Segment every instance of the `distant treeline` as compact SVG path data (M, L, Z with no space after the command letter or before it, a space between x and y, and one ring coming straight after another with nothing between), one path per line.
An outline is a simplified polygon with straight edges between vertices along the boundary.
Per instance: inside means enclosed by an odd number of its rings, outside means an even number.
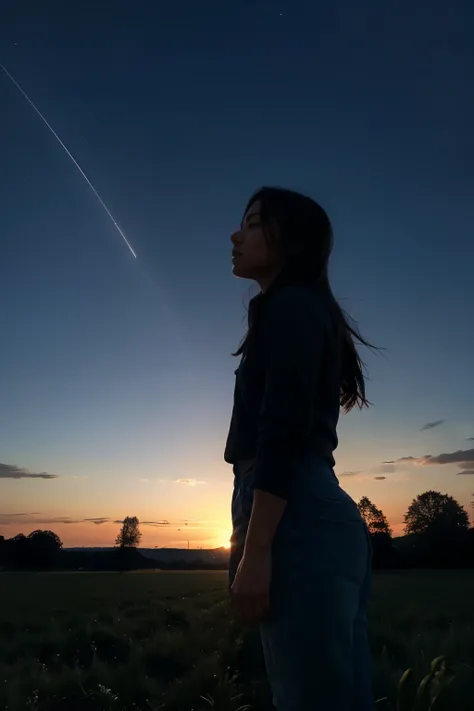
M135 547L121 547L105 550L89 550L85 548L78 550L63 550L62 542L54 532L37 530L26 536L20 534L10 539L0 536L0 568L7 571L24 570L63 570L110 571L152 569L169 570L218 570L227 568L228 555L224 553L220 555L207 555L205 550L201 558L196 557L191 560L180 559L178 554L176 559L170 559L168 555L161 560L158 554L152 558L145 556Z
M394 539L386 516L365 496L359 501L359 508L371 534L374 569L415 568L474 568L474 527L470 527L468 513L452 496L429 490L415 498L411 504L405 516L405 535ZM170 558L170 551L153 551L153 558L142 554L133 542L139 539L139 520L135 517L127 517L117 540L118 547L107 550L64 550L60 538L52 531L36 530L27 536L20 534L10 539L0 536L0 570L68 570L107 571L149 569L172 570L225 570L228 565L228 552L220 549L216 551L204 551L191 559L183 552L176 551L176 558ZM133 530L128 532L131 523Z

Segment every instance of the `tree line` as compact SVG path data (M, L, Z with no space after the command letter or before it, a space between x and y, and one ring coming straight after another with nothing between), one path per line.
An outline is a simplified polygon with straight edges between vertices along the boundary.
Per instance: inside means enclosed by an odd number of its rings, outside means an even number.
M418 495L411 503L404 517L404 536L395 538L386 515L367 497L362 497L357 505L371 535L374 568L448 567L474 567L474 527L470 526L468 513L461 504L450 495L431 490ZM140 523L137 517L126 517L123 521L112 551L88 552L64 551L62 542L57 534L48 530L35 530L27 536L20 534L10 539L0 536L0 568L11 569L45 570L57 568L68 569L85 568L115 570L159 567L190 568L226 567L226 557L221 555L215 565L205 561L178 561L165 563L143 557L137 549L141 541Z
M463 506L450 495L431 490L419 495L413 500L404 516L404 536L394 539L392 530L384 513L367 497L363 497L358 504L360 512L366 523L371 536L373 552L373 568L419 567L474 567L474 527L470 526L469 515Z
M63 545L58 535L51 531L47 530L36 530L27 535L19 534L10 539L6 539L0 535L0 567L27 569L50 569L56 566L58 557Z

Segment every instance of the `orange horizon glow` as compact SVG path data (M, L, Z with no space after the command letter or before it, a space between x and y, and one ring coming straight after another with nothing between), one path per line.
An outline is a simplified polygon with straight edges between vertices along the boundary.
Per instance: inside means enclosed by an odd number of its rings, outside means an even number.
M115 540L120 528L116 523L109 522L98 525L87 523L40 523L36 524L32 522L24 523L7 523L0 527L0 534L7 538L11 538L19 534L29 535L35 529L53 530L61 539L65 548L100 547L108 548L115 546ZM141 528L142 536L140 548L171 548L208 549L221 548L230 549L230 529L221 527L204 527L194 531L184 532L179 530L155 529L143 525ZM394 536L403 535L403 523L400 516L388 517Z
M37 523L30 522L26 523L9 523L0 526L0 535L8 539L20 534L27 536L35 530L51 530L58 535L63 543L64 548L100 547L108 548L114 546L120 526L111 522L96 525L88 523ZM155 529L145 526L141 526L142 538L139 548L162 548L199 549L230 548L230 534L227 528L210 526L187 533L179 530Z
M160 515L153 515L143 502L144 492L137 487L133 490L126 508L139 519L142 536L141 548L156 548L201 549L230 548L231 523L228 503L231 486L225 482L225 489L220 482L210 487L180 487L175 485L167 491L168 498L166 508L161 508ZM74 506L61 507L53 508L49 505L31 504L27 506L19 499L8 508L13 512L0 514L0 535L10 539L19 534L27 535L38 529L54 531L61 539L65 548L112 548L120 528L118 511L124 512L124 506L120 505L118 499L106 508L90 508L77 500ZM402 483L384 484L378 495L369 490L369 498L385 513L395 537L404 535L404 514L411 499L433 482L420 483L421 472L417 481L411 480ZM367 491L366 481L348 480L343 481L344 487L356 502ZM468 512L472 513L471 496L461 491L451 491ZM12 513L23 509L27 511L41 511L44 513ZM463 482L454 481L460 487ZM63 515L65 509L68 516Z

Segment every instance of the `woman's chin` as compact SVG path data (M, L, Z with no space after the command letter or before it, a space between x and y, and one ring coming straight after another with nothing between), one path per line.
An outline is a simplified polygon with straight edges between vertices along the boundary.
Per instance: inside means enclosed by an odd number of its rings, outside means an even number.
M248 274L246 272L242 267L235 263L233 263L232 266L232 273L235 277L240 278L249 278Z

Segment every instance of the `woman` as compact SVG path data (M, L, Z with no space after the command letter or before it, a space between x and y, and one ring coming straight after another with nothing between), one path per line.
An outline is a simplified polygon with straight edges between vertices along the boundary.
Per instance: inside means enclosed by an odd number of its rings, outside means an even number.
M339 411L368 405L361 362L353 340L369 345L348 323L329 286L328 262L332 246L332 227L324 210L310 198L288 190L264 187L250 198L240 229L232 236L233 275L256 281L262 290L249 304L248 332L236 354L242 356L236 375L233 413L224 459L234 466L233 521L230 569L230 593L235 614L246 623L259 622L268 676L276 711L371 711L374 707L366 626L366 608L369 592L371 561L369 534L352 499L341 489L333 470Z

